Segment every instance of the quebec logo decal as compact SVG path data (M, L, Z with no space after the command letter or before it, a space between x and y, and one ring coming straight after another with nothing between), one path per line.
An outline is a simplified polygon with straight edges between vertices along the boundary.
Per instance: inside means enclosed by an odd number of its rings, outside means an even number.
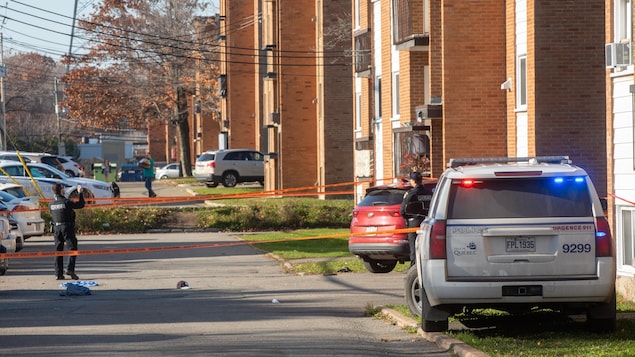
M477 254L477 247L476 243L472 241L472 242L468 243L465 247L458 247L453 249L453 254L456 256L476 256Z

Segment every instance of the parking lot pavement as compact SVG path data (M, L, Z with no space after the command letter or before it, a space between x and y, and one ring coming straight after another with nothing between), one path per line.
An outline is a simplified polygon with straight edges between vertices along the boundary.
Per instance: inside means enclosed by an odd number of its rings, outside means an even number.
M3 302L1 335L3 355L104 355L177 356L181 355L274 356L284 355L305 356L343 355L352 356L408 355L452 357L447 350L382 320L364 316L368 306L402 303L403 299L403 274L344 273L332 276L285 274L279 263L230 234L216 233L174 233L170 234L136 234L80 236L80 251L76 271L81 280L96 282L90 296L60 296L60 281L55 280L52 257L16 259L5 276L0 276L0 298ZM52 237L33 237L26 252L53 251ZM178 281L187 281L191 289L176 289Z

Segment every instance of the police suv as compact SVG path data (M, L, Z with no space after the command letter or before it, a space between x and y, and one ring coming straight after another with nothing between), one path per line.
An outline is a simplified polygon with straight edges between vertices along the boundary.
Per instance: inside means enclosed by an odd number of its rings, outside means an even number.
M536 307L549 308L569 313L586 312L589 329L600 331L614 331L616 322L615 299L616 260L612 237L602 204L588 175L583 169L572 164L567 156L523 158L478 158L452 159L439 180L430 205L429 213L418 231L416 265L408 271L405 286L407 304L411 311L422 315L422 330L429 332L447 330L449 316L466 308L492 308L510 312L524 312Z

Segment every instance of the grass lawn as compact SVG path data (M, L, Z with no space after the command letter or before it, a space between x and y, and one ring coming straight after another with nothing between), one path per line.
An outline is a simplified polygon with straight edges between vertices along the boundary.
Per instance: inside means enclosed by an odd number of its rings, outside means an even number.
M292 263L296 273L313 274L332 274L346 268L346 272L367 272L363 265L363 261L350 253L348 249L348 239L349 229L304 229L286 232L275 232L244 235L240 238L248 241L263 242L256 244L257 247ZM410 263L397 265L394 271L406 271Z

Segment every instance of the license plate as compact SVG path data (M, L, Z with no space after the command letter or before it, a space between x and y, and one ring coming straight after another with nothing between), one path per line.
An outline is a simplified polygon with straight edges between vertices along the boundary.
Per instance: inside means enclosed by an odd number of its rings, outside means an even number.
M536 246L535 237L507 237L506 240L506 252L536 252Z
M367 226L366 228L366 232L377 232L377 227L375 226Z

